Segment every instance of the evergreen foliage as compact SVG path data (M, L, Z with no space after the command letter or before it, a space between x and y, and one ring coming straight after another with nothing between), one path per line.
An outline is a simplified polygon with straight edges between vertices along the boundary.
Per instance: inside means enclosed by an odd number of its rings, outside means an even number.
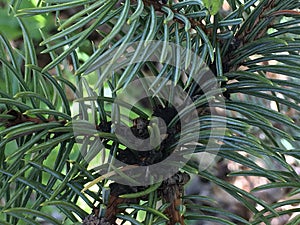
M183 224L192 224L196 221L211 221L221 224L269 224L272 219L285 214L290 214L298 209L277 210L282 206L300 204L300 199L296 197L279 202L266 202L254 194L259 191L273 188L286 189L290 196L299 196L300 178L293 166L288 163L287 158L300 159L300 123L299 118L300 104L300 33L300 0L227 0L230 10L221 9L222 1L181 0L175 1L135 0L53 0L33 1L31 6L20 0L13 0L9 3L1 2L7 9L5 18L14 21L14 27L1 29L0 48L0 224L40 224L42 220L52 224L86 224L93 220L97 224L112 224L116 218L135 224ZM247 192L218 177L213 169L199 170L199 162L192 157L180 171L167 180L144 187L140 184L135 187L110 184L112 174L134 183L135 178L126 176L126 171L113 166L99 178L102 167L95 167L95 162L103 160L109 164L116 158L127 164L145 166L171 154L175 146L187 146L190 142L196 154L207 151L221 160L233 161L243 166L244 170L234 172L230 176L256 176L265 178L270 182ZM142 48L150 52L153 47L146 46L152 41L171 42L194 52L199 58L190 55L188 51L180 52L173 65L168 64L168 51L163 45L157 62L149 61L138 62L110 73L104 73L109 66L106 60L132 53L126 48L132 43L143 43ZM233 196L251 212L251 219L244 218L218 206L214 200L204 196L182 194L188 179L187 174L207 180ZM178 137L178 124L168 101L158 96L169 85L169 98L174 99L174 88L179 87L187 92L197 108L197 119L185 131L191 135L184 139ZM167 113L170 118L164 118L167 125L166 141L153 151L142 156L121 143L114 131L127 128L141 138L149 138L154 147L161 134L157 131L160 121L149 123L148 118L154 115L163 118ZM153 98L130 109L122 99L115 102L121 91L127 89L134 80L144 78L150 75L156 78L146 91L151 89ZM205 82L196 69L207 64L217 81L218 87L207 83L209 94L205 95L197 83ZM100 157L90 161L86 159L99 147L101 141L104 147ZM182 107L182 113L193 114L193 109ZM129 121L122 120L127 111L131 109ZM287 224L299 224L300 217L296 217ZM90 181L95 186L82 191ZM139 124L145 127L145 133L139 131ZM93 122L96 127L90 127L85 121ZM210 133L221 128L222 132ZM41 27L38 34L34 28ZM209 140L213 141L214 145L209 145ZM174 195L168 197L168 191ZM111 120L119 122L111 124Z

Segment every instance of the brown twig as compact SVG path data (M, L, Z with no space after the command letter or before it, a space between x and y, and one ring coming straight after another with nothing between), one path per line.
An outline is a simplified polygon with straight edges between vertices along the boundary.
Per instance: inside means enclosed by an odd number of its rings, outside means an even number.
M58 121L53 117L51 117L48 119L43 120L39 118L35 118L27 116L22 113L15 110L10 110L6 112L6 114L15 117L12 119L2 119L0 122L4 122L6 128L12 127L22 123L31 122L37 124L47 123L52 122L61 122L63 125L66 121L64 120Z
M293 15L300 16L300 12L299 11L291 10L279 10L274 12L273 12L269 15L272 16L288 15Z
M115 224L117 218L116 215L120 213L124 213L126 209L122 209L118 208L118 205L126 203L127 204L133 203L137 203L140 199L134 199L120 198L119 196L123 194L131 193L136 192L135 188L130 186L125 185L116 183L112 183L111 185L110 183L110 195L109 200L105 214L104 218L109 222L112 224Z
M170 205L166 210L165 212L169 219L167 225L173 225L177 223L184 225L184 217L180 211L179 210L179 209L182 204L183 186L189 181L190 177L187 173L177 172L177 173L163 182L160 188L160 193L163 201L169 203L170 203Z

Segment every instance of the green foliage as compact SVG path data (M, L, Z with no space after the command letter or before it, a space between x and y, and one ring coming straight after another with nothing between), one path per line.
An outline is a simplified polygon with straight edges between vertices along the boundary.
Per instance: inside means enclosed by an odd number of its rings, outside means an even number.
M213 15L217 14L217 13L221 8L223 4L223 0L217 0L211 1L207 0L203 0L203 2L204 6L208 9L211 15Z
M93 208L100 207L102 218L108 203L110 177L116 174L133 182L136 177L127 176L126 170L113 166L114 157L127 147L113 131L98 128L115 120L126 127L132 127L136 118L148 119L154 112L144 105L130 105L122 93L135 79L144 78L150 75L155 77L152 84L139 84L154 97L148 103L154 107L167 106L168 101L160 97L169 84L169 98L174 99L175 87L179 87L190 95L198 112L197 121L192 121L186 129L186 139L180 139L175 135L176 142L165 147L170 152L175 146L194 145L195 153L208 152L219 157L243 165L247 170L237 171L230 176L256 176L266 178L270 183L255 188L249 193L220 178L211 170L198 170L201 166L197 160L190 159L182 170L211 182L233 196L251 212L250 221L217 206L214 200L203 196L185 195L181 211L188 225L196 220L217 222L221 224L269 224L272 219L280 215L289 214L294 210L279 210L280 206L298 204L300 199L285 200L281 202L268 203L255 196L255 192L272 188L289 188L291 197L298 195L300 179L293 166L288 163L286 158L290 157L299 162L299 134L300 72L299 1L259 0L227 0L231 10L227 11L221 9L223 1L179 1L164 5L158 1L77 0L73 1L59 0L31 1L13 0L0 11L0 173L0 224L40 224L41 220L53 224L80 224ZM146 197L138 202L126 202L119 205L119 209L131 209L116 214L116 218L136 224L166 224L168 219L167 211L169 204L163 201L159 183L131 193L122 193L121 197L135 198ZM137 60L126 67L118 70L121 56L129 54L135 59L141 56L139 51L131 52L126 48L133 42L141 43L135 47L145 54L155 50L150 41L164 41L158 56L159 66L150 60L141 62ZM185 49L191 50L196 54L178 52L174 65L168 64L169 55L167 42L178 44ZM165 146L157 146L160 136L157 120L147 127L151 142L157 151ZM213 86L199 75L199 68L206 64L214 74L219 87ZM197 80L205 83L208 92L206 96L198 90ZM99 171L111 163L109 171L99 178ZM185 115L194 113L191 107L186 107L180 112ZM96 187L81 192L85 185L91 181ZM104 149L96 159L94 154L102 143ZM179 118L175 117L166 125L175 126ZM200 113L208 108L217 114ZM294 218L289 224L299 224L299 218ZM137 97L134 93L126 93L130 96ZM199 204L205 201L209 206ZM198 143L190 142L196 138ZM267 167L258 162L271 165ZM108 60L115 60L111 65ZM124 119L128 113L130 118ZM56 28L54 33L49 30ZM46 55L46 61L41 60ZM97 128L89 125L96 124Z
M21 37L22 37L22 31L19 25L18 20L17 18L14 18L12 10L6 2L7 1L0 0L0 4L5 6L6 7L1 7L0 12L0 30L4 33L7 38L11 40L15 40ZM33 17L24 18L24 23L32 28L31 38L35 39L40 40L41 38L39 31L40 28L44 28L45 30L49 30L53 28L54 28L53 24L47 24L47 21L51 20L51 16L47 15L37 15ZM20 4L20 8L27 8L34 7L34 4L30 1L22 1Z

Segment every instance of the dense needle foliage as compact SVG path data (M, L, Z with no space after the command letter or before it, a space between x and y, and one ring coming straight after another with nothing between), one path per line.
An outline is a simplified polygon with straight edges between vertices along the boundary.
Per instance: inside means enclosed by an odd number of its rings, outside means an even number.
M222 1L180 0L176 1L134 0L35 0L29 1L13 0L9 2L1 1L0 76L0 224L80 224L84 221L101 220L101 224L113 224L118 218L118 224L128 221L132 224L205 224L208 220L220 224L269 224L274 218L300 210L296 207L291 209L283 206L299 205L300 177L287 159L297 163L300 158L300 123L299 118L300 104L300 21L300 0L232 0ZM213 198L184 192L190 178L198 177L225 191L243 205L250 213L249 218L244 218L219 205ZM249 191L244 190L217 175L215 165L222 160L242 165L243 170L228 174L234 177L264 177L268 182ZM160 162L174 153L176 147L180 146L179 156L190 158L180 165L180 171L164 181L151 182L159 177L146 170L129 172L137 166L143 168ZM255 194L259 191L278 188L286 190L290 197L280 201L267 202ZM132 149L132 140L126 136L130 130L140 140L149 140L152 150L139 152ZM214 157L208 168L203 166L205 160L194 157L203 152ZM175 48L175 59L170 64L169 45L165 43L171 43L184 49ZM183 92L192 101L188 105L177 92ZM300 216L291 219L287 224L293 225L300 224ZM118 184L113 177L127 182L133 185ZM138 181L141 176L151 183L144 184ZM179 119L188 121L185 125L178 123ZM165 170L172 166L168 164L160 169ZM146 92L147 98L137 99ZM131 60L136 57L148 60Z

